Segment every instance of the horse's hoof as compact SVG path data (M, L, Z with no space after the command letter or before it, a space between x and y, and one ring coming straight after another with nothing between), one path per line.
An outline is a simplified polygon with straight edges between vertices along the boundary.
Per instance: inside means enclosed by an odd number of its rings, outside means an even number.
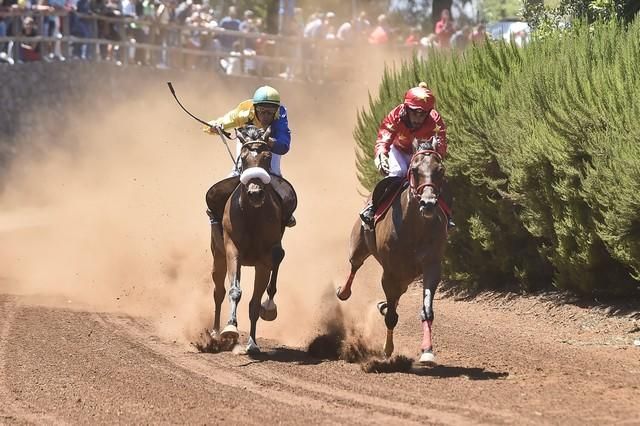
M385 358L390 358L393 353L394 349L394 347L393 343L389 344L385 344L383 350L383 352L385 356Z
M234 342L238 340L239 336L239 334L238 330L236 326L231 324L228 324L223 330L220 336L224 339L233 340Z
M432 366L436 365L435 357L432 351L430 350L426 350L428 351L423 351L419 359L419 363L423 365L427 365Z
M261 351L259 347L251 337L249 337L248 343L246 349L246 353L250 355L252 355L259 354Z
M341 288L343 287L338 287L336 294L337 298L342 301L346 301L351 295L351 291L349 288L349 291L344 294L342 294L343 289Z
M378 302L377 305L376 304L378 310L382 316L385 316L387 311L387 307L388 305L386 301L380 301L382 302Z
M274 321L277 317L277 306L272 299L268 299L268 300L262 303L259 314L260 318L266 321Z

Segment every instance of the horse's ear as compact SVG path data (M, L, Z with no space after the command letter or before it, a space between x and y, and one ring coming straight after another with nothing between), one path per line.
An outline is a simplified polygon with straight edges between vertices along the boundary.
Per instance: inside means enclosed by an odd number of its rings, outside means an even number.
M429 141L433 150L437 151L438 146L440 143L440 138L436 135L435 135L431 137Z
M268 141L271 134L271 126L269 126L265 131L262 138L264 142Z
M237 134L237 139L244 145L246 142L246 140L242 132L238 131Z

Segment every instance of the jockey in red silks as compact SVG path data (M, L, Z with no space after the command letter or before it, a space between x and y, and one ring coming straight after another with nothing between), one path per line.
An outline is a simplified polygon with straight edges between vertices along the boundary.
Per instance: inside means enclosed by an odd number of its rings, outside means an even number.
M435 98L432 92L427 88L426 83L422 82L418 86L410 89L406 93L403 102L390 111L383 120L379 129L375 147L375 166L383 176L405 178L407 175L408 167L414 151L413 143L415 139L425 140L437 135L439 140L434 148L443 159L446 155L447 147L446 126L441 116L435 109ZM368 203L360 214L361 219L367 228L372 229L374 224L374 216L376 207L372 199ZM450 198L445 184L443 188L443 198ZM455 226L452 219L448 216L448 225L450 229ZM447 199L450 208L451 200Z

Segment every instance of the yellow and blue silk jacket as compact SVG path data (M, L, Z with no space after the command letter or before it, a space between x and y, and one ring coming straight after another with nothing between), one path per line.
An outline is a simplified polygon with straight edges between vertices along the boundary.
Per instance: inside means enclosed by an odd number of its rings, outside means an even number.
M247 125L253 125L263 129L266 127L260 123L255 114L252 100L247 100L242 102L234 109L230 111L223 116L209 122L212 126L217 124L222 126L226 130L241 127ZM284 105L280 105L275 117L271 125L271 136L276 140L272 148L272 152L279 155L284 155L290 150L291 134L288 124L288 120L287 111Z

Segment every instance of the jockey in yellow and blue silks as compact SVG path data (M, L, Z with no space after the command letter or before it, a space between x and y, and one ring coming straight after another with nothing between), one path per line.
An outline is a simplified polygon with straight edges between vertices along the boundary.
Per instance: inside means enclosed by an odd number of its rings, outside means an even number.
M217 119L207 122L211 125L202 129L209 134L220 134L222 130L226 130L251 125L264 129L271 127L270 137L267 142L272 153L271 168L270 173L282 177L280 163L281 157L290 150L291 134L288 123L287 109L280 103L280 95L277 90L269 86L261 86L255 92L253 98L242 102L234 109ZM219 185L223 180L209 190L213 198L226 202L234 188L223 185ZM215 232L221 224L221 217L217 217L213 210L208 209L207 213ZM231 172L228 177L237 176L241 174L239 163ZM295 226L296 222L295 218L292 214L287 220L286 226L290 227ZM242 143L238 140L236 156L239 162ZM219 194L214 197L214 193Z
M271 125L271 138L268 143L272 152L271 173L282 177L280 164L281 156L287 153L290 148L291 138L286 107L280 103L280 95L277 90L269 86L261 86L255 92L253 98L242 102L235 108L221 117L209 122L210 126L203 129L206 133L213 134L219 133L220 129L225 130L241 127L247 125L253 125L264 130ZM230 175L238 175L239 171L235 168ZM238 142L237 150L238 156L242 145Z

